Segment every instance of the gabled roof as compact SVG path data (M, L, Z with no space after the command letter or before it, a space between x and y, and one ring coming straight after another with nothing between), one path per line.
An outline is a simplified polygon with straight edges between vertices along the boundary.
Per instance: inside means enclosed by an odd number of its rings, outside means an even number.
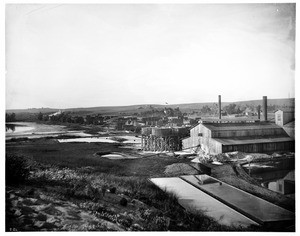
M294 113L295 112L295 108L280 108L282 109L277 109L275 112L279 111L288 112Z
M224 145L235 145L252 144L267 143L286 142L291 142L295 141L291 138L289 137L284 137L272 136L274 137L262 138L256 138L256 139L249 137L243 138L245 139L237 138L212 138L215 140L223 144Z
M255 123L204 123L203 126L213 131L219 131L224 130L222 131L236 130L246 130L265 129L280 129L282 128L278 126L273 123L269 122L257 122Z
M258 121L258 119L254 117L223 117L220 119L217 117L203 117L205 118L201 118L200 123L230 123L247 122L253 122Z

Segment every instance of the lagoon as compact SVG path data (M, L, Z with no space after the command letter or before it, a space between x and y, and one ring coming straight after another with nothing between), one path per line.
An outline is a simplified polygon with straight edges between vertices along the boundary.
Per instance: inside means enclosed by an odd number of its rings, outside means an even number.
M61 135L69 135L82 137L91 136L90 134L87 134L83 132L77 131L71 131L67 130L65 126L55 125L40 124L33 122L11 122L5 124L6 128L6 140L8 140L14 138L29 138L31 139L36 138L51 137L55 137Z

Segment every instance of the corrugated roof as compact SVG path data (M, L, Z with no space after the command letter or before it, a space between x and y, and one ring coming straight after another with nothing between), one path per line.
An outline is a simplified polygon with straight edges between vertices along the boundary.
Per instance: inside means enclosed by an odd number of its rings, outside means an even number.
M280 111L278 110L285 112L290 112L294 113L295 112L295 108L282 108L277 110L274 112Z
M294 141L292 138L288 137L278 137L262 138L258 138L254 139L249 137L244 139L220 138L215 138L213 139L223 144L224 145L233 145L248 144L267 143L285 142L290 141Z
M259 122L255 123L207 123L201 124L204 126L213 131L238 130L246 130L265 129L280 129L282 128L273 123L263 122Z
M199 120L203 122L203 123L210 122L221 122L219 123L228 122L253 122L258 121L257 117L223 117L220 119L217 117L204 117Z

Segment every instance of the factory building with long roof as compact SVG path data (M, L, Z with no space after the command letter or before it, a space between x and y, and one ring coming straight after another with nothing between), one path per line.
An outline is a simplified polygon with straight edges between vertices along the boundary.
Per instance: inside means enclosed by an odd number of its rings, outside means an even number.
M182 144L183 149L189 149L195 151L200 148L205 151L211 154L215 154L236 151L252 153L265 153L283 151L294 151L295 147L295 140L287 134L287 132L280 126L267 120L267 99L264 95L263 100L263 121L252 119L239 118L231 119L222 119L220 113L218 119L202 119L199 124L190 129L190 137L183 139ZM221 111L221 98L219 95L219 114Z

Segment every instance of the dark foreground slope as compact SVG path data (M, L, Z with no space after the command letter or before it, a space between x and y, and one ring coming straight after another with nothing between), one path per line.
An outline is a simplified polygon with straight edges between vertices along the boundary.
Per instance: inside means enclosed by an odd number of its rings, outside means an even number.
M148 181L149 176L163 176L165 167L171 164L181 162L187 162L188 160L165 156L154 156L146 158L119 160L112 160L94 155L97 152L125 151L120 147L112 144L86 143L58 143L54 140L48 139L22 141L7 143L6 150L7 154L6 159L7 161L14 156L24 156L26 168L30 170L29 174L25 180L18 183L13 183L8 180L13 179L11 171L7 172L6 181L6 231L123 231L215 231L240 230L240 229L221 226L212 219L202 215L194 215L185 211L177 202L176 198L165 193ZM19 169L14 163L14 170Z
M165 154L145 156L141 158L135 150L118 144L110 143L60 143L54 139L48 138L20 141L6 142L6 166L11 158L22 156L24 161L19 166L15 160L10 171L6 171L6 231L125 231L274 231L274 228L252 228L245 229L222 226L212 219L200 212L196 215L189 213L178 204L176 197L167 194L156 187L148 181L148 177L157 177L170 176L166 171L168 166L178 164L182 165L191 163L189 158L170 156ZM229 165L226 171L222 169L213 171L213 174L221 179L234 185L241 183L246 186L247 182L241 181L234 170ZM137 158L131 159L109 159L96 154L111 152L123 153ZM17 180L15 173L19 174L26 172L24 180L15 182L9 180ZM249 185L255 195L257 187L252 189L253 185ZM279 200L272 195L269 200Z

